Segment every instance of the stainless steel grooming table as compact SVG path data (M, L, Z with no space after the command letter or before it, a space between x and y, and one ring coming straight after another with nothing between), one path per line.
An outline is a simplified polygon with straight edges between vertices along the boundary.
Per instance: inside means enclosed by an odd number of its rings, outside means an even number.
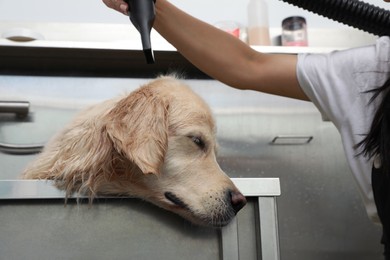
M115 259L124 259L120 251L116 251L115 256L108 255L109 250L102 250L97 257L97 248L105 247L101 241L108 244L112 243L109 248L119 243L110 241L110 231L116 236L123 236L120 241L129 242L127 234L135 236L136 231L155 238L151 233L165 232L163 236L168 242L172 240L175 247L182 242L181 246L168 253L159 252L153 253L156 259L169 259L157 256L184 259L180 256L180 249L185 248L184 243L189 244L203 243L202 239L207 240L215 229L195 227L182 219L160 209L155 208L147 203L139 202L134 206L138 208L151 207L147 212L141 212L142 217L138 216L139 212L131 212L132 217L148 223L134 224L137 229L147 229L146 232L132 228L126 232L126 228L132 223L121 223L115 226L115 222L129 220L129 207L123 208L123 202L135 200L130 198L98 198L94 204L85 206L70 201L66 207L63 202L64 193L53 187L51 183L46 181L24 180L2 180L0 184L0 218L2 222L0 228L0 259L43 259L47 258L56 259ZM256 248L255 259L276 260L280 258L279 253L278 227L276 201L276 197L281 195L279 178L232 178L235 184L248 199L256 204L254 208L255 225L246 229L255 230ZM247 241L240 245L240 234L239 223L248 222L240 219L239 214L229 225L218 230L219 246L210 245L210 255L216 255L217 259L230 260L247 259L244 252ZM172 225L179 225L178 231L168 234L164 224L159 228L158 224L164 222L164 217L148 221L149 215L155 215L155 211L159 215L169 214L168 226L167 230L172 229ZM136 236L136 240L129 244L142 251L151 250L147 248L148 238ZM82 239L84 235L92 242L83 242L81 247L70 240ZM91 231L91 227L99 227L101 231ZM123 255L134 254L134 248L131 253L123 251ZM148 259L138 254L136 259ZM200 257L196 255L196 259L211 259ZM219 247L219 251L214 252L215 247ZM201 248L205 249L203 244L198 244ZM86 232L92 232L87 237ZM157 247L153 246L154 250L158 251ZM186 258L191 260L191 255ZM160 240L159 244L165 244ZM59 242L54 242L57 238Z

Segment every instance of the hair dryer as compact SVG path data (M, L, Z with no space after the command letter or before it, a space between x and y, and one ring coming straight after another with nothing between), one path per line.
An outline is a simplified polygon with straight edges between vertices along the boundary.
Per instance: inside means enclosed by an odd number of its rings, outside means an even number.
M155 16L155 0L125 0L129 6L129 14L130 20L135 27L139 32L141 36L142 46L143 46L143 50L146 60L148 64L154 64L154 56L151 45L150 33L154 22Z

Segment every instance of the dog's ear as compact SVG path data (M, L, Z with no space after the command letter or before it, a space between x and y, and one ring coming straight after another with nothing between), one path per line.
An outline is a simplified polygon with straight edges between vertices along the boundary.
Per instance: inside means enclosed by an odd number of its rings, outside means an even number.
M107 116L107 132L116 150L121 154L126 157L138 166L144 174L150 173L158 174L166 153L168 142L168 121L167 117L168 111L168 105L158 94L154 93L151 87L146 86L135 91L128 96L119 101Z

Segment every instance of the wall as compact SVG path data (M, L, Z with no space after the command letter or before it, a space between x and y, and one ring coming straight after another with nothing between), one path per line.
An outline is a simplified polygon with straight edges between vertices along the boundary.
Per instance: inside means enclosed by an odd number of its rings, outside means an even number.
M0 21L8 21L69 22L128 23L127 17L114 12L104 6L101 0L71 0L63 1L41 0L21 0L17 1L9 0L0 0ZM249 0L215 0L211 1L207 0L171 0L171 2L191 14L207 22L212 23L223 20L234 20L244 25L247 25L246 8ZM278 0L267 0L269 5L270 27L279 27L283 18L293 15L301 15L307 18L308 26L314 28L342 28L346 26L330 20L310 13ZM364 1L388 9L390 5L380 0L366 0Z

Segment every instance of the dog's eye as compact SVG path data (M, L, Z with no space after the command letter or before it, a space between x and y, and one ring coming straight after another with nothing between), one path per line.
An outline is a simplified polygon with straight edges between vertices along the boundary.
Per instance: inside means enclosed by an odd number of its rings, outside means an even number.
M205 148L205 144L203 140L199 137L193 136L191 136L192 141L200 148L203 149Z

